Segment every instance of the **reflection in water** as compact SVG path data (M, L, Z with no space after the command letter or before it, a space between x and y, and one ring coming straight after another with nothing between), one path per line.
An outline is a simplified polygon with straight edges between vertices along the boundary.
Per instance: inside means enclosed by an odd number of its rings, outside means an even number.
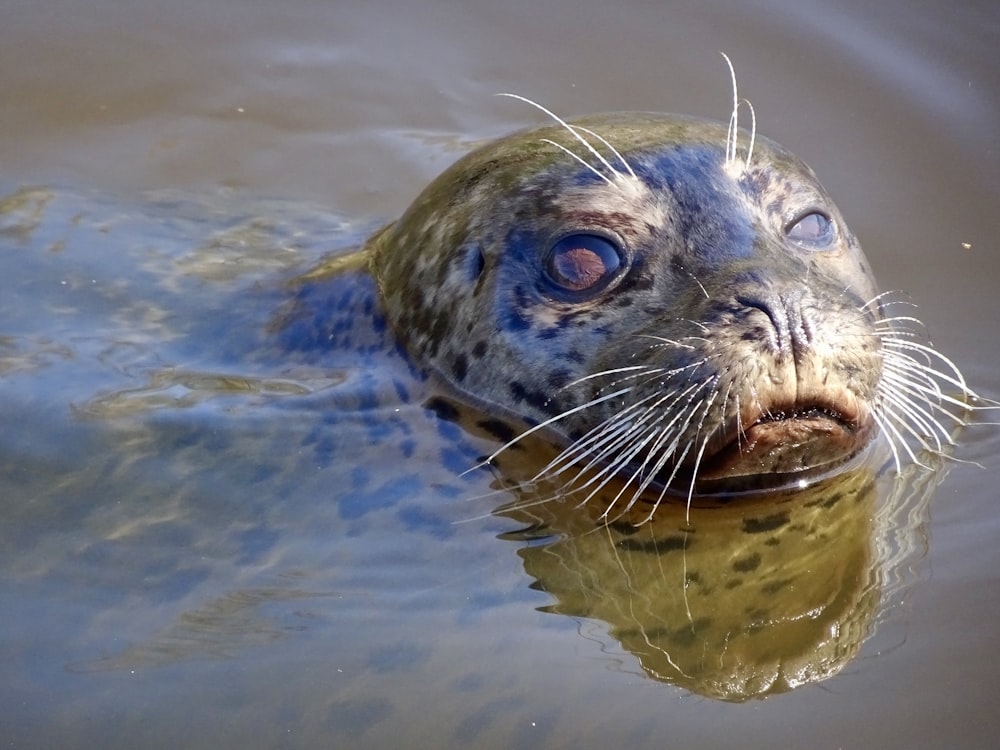
M881 615L910 579L903 571L926 553L922 529L929 500L944 472L911 471L908 477L877 477L870 468L861 468L805 490L692 509L688 525L683 502L661 506L652 522L642 523L647 508L609 522L598 518L603 507L598 497L582 507L570 497L553 496L551 487L519 490L516 499L496 511L526 526L504 538L529 543L519 551L526 571L557 601L544 611L603 621L623 647L635 655L648 676L712 698L736 702L782 692L835 675L856 655Z

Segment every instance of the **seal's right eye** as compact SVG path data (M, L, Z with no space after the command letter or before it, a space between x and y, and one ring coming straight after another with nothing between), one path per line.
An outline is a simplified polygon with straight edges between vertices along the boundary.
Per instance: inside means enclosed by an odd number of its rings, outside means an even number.
M571 234L557 241L549 251L545 261L545 270L548 280L560 290L575 295L581 294L588 296L602 290L610 280L614 278L623 264L622 254L619 248L607 238L592 234Z

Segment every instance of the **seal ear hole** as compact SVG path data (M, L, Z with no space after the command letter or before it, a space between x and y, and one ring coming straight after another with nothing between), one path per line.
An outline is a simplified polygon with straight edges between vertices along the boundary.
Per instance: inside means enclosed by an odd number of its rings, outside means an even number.
M789 239L802 247L819 250L826 249L833 243L835 235L835 225L831 219L826 213L816 210L812 210L797 217L787 224L784 231Z
M474 282L478 280L485 268L485 257L478 243L472 243L465 247L464 264L464 270L469 281Z
M624 263L624 253L618 245L606 237L587 233L574 233L560 239L549 249L544 262L544 269L547 280L555 289L574 298L587 298L603 290L618 274Z

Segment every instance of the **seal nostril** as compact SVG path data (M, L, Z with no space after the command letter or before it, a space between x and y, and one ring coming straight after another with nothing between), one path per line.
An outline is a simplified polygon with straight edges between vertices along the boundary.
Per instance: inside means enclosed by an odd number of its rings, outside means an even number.
M769 318L775 333L772 343L777 352L788 352L796 355L808 349L812 340L812 329L803 316L799 295L795 294L784 297L774 293L758 293L750 295L739 295L735 298L737 303L746 307L759 310Z
M736 302L744 307L758 310L764 313L771 322L774 335L772 342L774 349L779 352L785 349L788 345L788 324L785 312L777 296L772 294L757 294L753 295L740 295L736 296Z

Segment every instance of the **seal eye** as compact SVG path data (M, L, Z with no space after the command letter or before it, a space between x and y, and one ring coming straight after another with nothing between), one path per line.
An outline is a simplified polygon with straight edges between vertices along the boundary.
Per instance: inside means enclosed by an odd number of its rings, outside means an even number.
M794 220L785 228L786 236L795 243L810 249L823 249L829 246L834 238L834 224L827 215L819 211L812 211Z
M622 254L618 247L606 238L591 234L571 234L559 240L549 251L545 264L545 270L550 282L564 292L575 293L595 293L603 289L607 282L614 277L622 265Z

